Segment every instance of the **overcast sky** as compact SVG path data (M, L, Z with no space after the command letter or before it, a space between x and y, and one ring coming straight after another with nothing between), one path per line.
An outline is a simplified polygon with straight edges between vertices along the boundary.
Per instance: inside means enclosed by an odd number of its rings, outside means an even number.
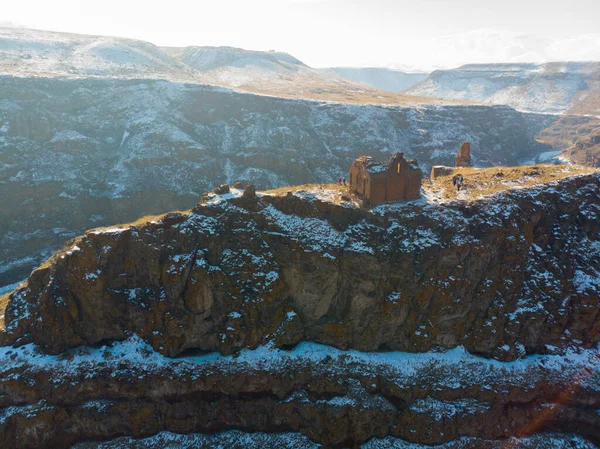
M206 45L227 45L256 50L274 49L290 53L313 67L338 66L376 66L429 69L443 67L453 67L470 62L541 62L551 60L600 60L600 0L308 0L204 0L190 1L176 0L162 1L144 0L1 0L0 22L11 22L28 27L60 31L136 38L167 46Z

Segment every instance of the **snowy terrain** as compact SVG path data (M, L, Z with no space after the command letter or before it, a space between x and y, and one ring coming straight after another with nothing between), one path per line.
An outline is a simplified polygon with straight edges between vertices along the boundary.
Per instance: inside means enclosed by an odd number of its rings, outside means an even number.
M315 76L325 78L317 71L307 66L289 54L277 52L265 52L253 51L230 47L197 47L167 48L161 49L179 61L205 75L206 79L212 81L213 84L237 87L260 80L267 82L285 82L292 78L303 77L310 78Z
M519 110L558 114L563 113L586 101L586 97L596 95L599 88L598 80L600 76L600 62L557 62L542 64L477 64L465 65L456 69L435 71L428 78L407 91L410 94L452 99L468 100L498 104L506 104ZM600 113L595 104L589 104L588 113Z
M22 76L62 76L77 77L81 76L108 77L133 77L164 78L184 80L193 80L195 75L192 70L162 52L158 47L146 42L121 38L72 34L19 28L0 28L0 74Z

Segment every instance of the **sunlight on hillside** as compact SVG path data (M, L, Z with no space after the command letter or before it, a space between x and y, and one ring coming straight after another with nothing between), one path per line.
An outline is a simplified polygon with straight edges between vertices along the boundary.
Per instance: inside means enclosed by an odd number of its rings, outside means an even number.
M464 168L456 169L455 174L463 174L464 182L459 192L453 184L452 179L453 175L439 177L431 183L429 179L423 179L422 192L425 199L430 202L441 202L456 199L470 201L484 198L507 190L525 188L560 180L571 176L591 173L600 171L589 167L574 165L562 165L540 164L533 166L475 168ZM290 186L264 191L263 194L282 196L289 192L296 193L305 192L313 195L318 199L336 204L351 203L358 207L362 207L363 203L360 197L350 191L349 185L345 186L335 183L330 184L306 184L294 186Z
M454 199L467 200L475 200L504 191L517 188L524 188L559 180L570 176L591 173L599 171L588 167L573 165L557 165L541 164L534 166L504 167L476 168L464 168L456 169L454 173L463 175L464 181L460 191L457 190L452 181L453 175L439 177L431 183L428 179L424 181L423 190L426 197L431 201L450 200Z

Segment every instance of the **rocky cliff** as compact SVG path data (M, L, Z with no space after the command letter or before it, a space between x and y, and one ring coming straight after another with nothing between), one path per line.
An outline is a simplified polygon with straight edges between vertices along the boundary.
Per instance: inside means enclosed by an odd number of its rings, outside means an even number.
M367 210L347 204L332 204L304 191L287 195L238 196L224 201L220 196L188 213L174 213L144 225L94 230L76 239L32 274L26 284L13 293L6 313L6 342L34 343L55 354L79 345L93 345L108 340L121 340L134 333L165 355L176 356L190 350L232 352L272 341L280 348L308 340L345 349L427 351L437 346L450 348L462 345L470 352L509 361L525 354L550 352L573 344L588 348L600 341L597 314L600 265L598 213L600 209L598 176L594 174L558 182L554 185L506 193L496 199L466 204L460 202L436 204L403 203Z
M563 154L563 157L578 164L600 167L600 117L595 116L563 115L554 123L546 129L540 132L536 138L536 140L550 145L557 148L562 148L566 150Z
M79 447L160 447L160 441L222 442L232 438L231 430L267 433L245 438L268 447L324 445L328 447L417 447L417 443L455 447L592 447L600 441L600 372L598 368L600 264L600 176L591 173L531 188L509 191L480 201L431 204L424 201L386 205L365 211L351 200L338 203L310 190L257 196L250 189L216 197L186 213L173 213L146 224L94 230L73 240L10 295L1 339L5 345L0 360L0 437L12 447L66 447L85 440L115 440L105 446L87 442ZM118 436L151 437L133 442ZM169 433L190 434L185 441ZM207 433L226 432L213 437L198 435Z
M462 140L471 141L476 165L512 164L546 149L532 138L550 123L547 116L521 114L507 107L449 106L428 106L418 107L355 105L290 100L238 93L219 88L154 80L25 78L5 77L0 79L0 187L4 197L0 203L0 287L24 279L30 271L66 241L92 227L134 220L141 216L192 207L204 192L223 182L246 181L263 188L314 182L328 182L346 172L354 158L365 153L386 161L394 151L405 151L407 156L417 158L425 170L430 164L450 164Z

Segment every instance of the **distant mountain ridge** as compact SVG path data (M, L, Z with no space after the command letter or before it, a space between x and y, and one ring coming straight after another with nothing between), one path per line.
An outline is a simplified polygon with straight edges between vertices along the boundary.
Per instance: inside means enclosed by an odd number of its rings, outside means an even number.
M521 64L468 64L455 69L434 71L427 79L407 90L407 94L448 99L465 100L507 105L525 111L560 114L565 113L590 114L595 115L600 114L600 62L553 62L542 64L525 63Z
M393 92L402 92L414 86L428 77L429 73L417 73L405 72L400 70L378 67L334 67L321 69L323 71L333 73L353 81L369 85L376 88Z
M280 97L358 103L409 104L453 103L457 102L414 97L382 90L344 78L334 73L327 73L310 67L287 53L271 51L262 52L229 47L202 47L162 48L148 42L138 40L114 37L85 35L0 26L0 75L26 77L33 76L78 78L85 77L143 79L162 79L170 81L218 86L248 92Z
M160 47L162 51L174 58L202 72L213 70L226 66L243 67L247 65L260 65L270 68L280 66L290 69L298 69L296 66L307 67L308 66L288 53L271 51L267 52L248 50L227 46L190 46L186 47Z

